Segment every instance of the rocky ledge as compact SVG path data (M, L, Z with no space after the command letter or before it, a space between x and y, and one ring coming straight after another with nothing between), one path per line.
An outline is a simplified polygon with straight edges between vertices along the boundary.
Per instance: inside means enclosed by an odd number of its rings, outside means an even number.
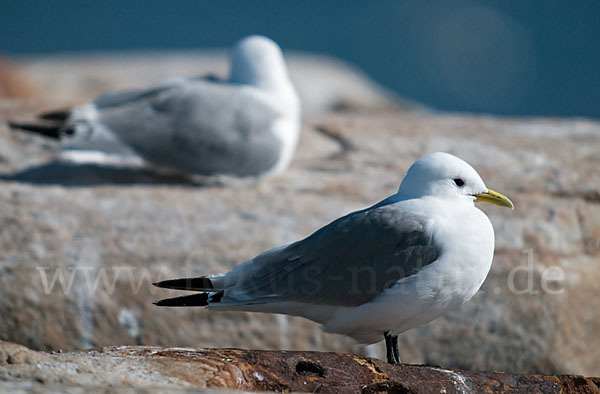
M480 292L469 303L442 318L399 336L403 361L439 365L457 369L498 370L515 373L576 374L600 377L600 263L600 121L587 119L511 118L406 110L407 105L390 108L384 96L379 95L350 70L316 59L289 63L305 103L313 105L305 110L302 135L291 167L281 175L256 182L249 180L197 183L152 174L146 170L67 165L57 161L59 147L54 142L8 130L6 120L31 120L37 112L84 101L105 90L147 85L170 75L200 73L214 69L202 56L84 57L29 59L18 63L19 69L38 95L29 101L0 98L0 338L39 350L73 350L114 345L141 345L331 351L384 358L382 343L365 348L344 337L325 333L311 321L287 316L208 311L196 308L157 308L151 301L177 294L153 287L150 282L182 276L221 272L267 249L298 240L337 217L367 207L395 192L409 165L424 154L442 150L461 157L479 171L488 186L509 196L515 203L515 211L483 205L496 231L496 250L492 269ZM161 357L143 356L133 375ZM310 354L325 368L331 356ZM262 358L285 358L282 353L260 353ZM410 366L413 370L444 376L438 371ZM498 374L525 387L521 379ZM38 354L50 359L72 356ZM196 377L194 370L186 367L187 374ZM81 355L105 354L96 350ZM473 385L472 374L464 374Z
M84 388L86 392L122 388L162 391L168 389L200 389L213 388L249 391L348 393L399 392L403 393L506 392L523 393L536 392L553 393L572 392L591 393L600 391L600 379L571 375L548 376L531 374L516 375L498 372L472 372L438 367L406 364L393 366L377 359L327 352L289 351L266 351L231 349L202 349L135 346L108 347L65 353L48 353L31 350L23 346L7 342L0 342L0 390L20 388L24 392L42 391L45 387L57 391L78 391Z

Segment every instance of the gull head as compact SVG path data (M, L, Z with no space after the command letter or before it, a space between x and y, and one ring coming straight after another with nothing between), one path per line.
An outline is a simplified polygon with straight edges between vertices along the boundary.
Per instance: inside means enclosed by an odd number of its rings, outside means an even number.
M246 84L261 88L267 90L276 90L281 88L282 86L291 85L284 59L280 48L274 41L266 37L257 35L252 35L239 40L232 48L230 54L230 72L229 81L233 83Z
M415 162L409 169L398 190L398 194L405 198L417 198L429 196L452 200L468 202L485 202L507 207L513 208L512 202L506 197L486 187L485 183L475 169L461 159L448 153L438 152L423 157Z

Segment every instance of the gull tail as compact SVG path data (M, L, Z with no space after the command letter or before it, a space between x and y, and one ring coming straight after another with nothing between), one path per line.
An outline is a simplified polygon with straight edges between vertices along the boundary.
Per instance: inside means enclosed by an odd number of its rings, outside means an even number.
M210 303L219 302L225 292L220 289L216 289L210 278L204 277L198 277L196 278L185 278L169 280L153 283L153 285L157 287L178 290L199 291L202 293L165 299L153 303L158 306L178 307L197 306L206 306Z
M13 129L24 131L44 136L48 138L56 139L60 139L62 134L74 134L74 129L64 127L71 113L69 110L61 110L59 111L54 111L41 114L38 116L39 122L37 123L22 123L8 122L9 126Z

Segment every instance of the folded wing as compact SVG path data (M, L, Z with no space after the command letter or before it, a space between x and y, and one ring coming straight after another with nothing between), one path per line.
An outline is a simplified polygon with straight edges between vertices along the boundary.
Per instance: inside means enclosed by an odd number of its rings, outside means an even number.
M160 286L188 290L198 290L220 295L213 300L208 298L207 302L213 309L225 309L229 306L252 305L264 303L291 302L340 306L357 306L368 302L400 280L414 275L438 258L440 251L427 231L427 218L408 212L399 204L387 204L352 213L329 224L305 239L281 248L270 250L239 266L229 273L211 279L207 277L171 282L171 286ZM186 280L194 286L184 286ZM213 288L207 288L207 280Z

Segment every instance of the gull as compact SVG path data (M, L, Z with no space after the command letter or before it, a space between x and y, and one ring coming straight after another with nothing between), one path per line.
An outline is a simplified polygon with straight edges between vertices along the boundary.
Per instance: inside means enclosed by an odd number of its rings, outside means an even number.
M473 203L482 202L513 208L512 202L506 197L488 188L475 170L463 160L447 153L437 152L417 160L409 169L396 194L368 208L348 214L323 227L304 239L263 253L239 265L229 272L196 277L161 281L153 285L169 289L199 291L195 294L161 300L154 304L161 306L203 306L210 310L230 310L277 313L304 317L322 324L324 331L347 335L364 344L371 344L385 339L388 363L399 364L398 334L431 321L460 306L476 294L490 270L494 249L494 232L489 218Z
M250 176L279 172L287 167L294 153L300 130L300 101L289 76L281 50L275 42L266 37L254 35L241 40L230 50L230 73L227 80L221 80L213 76L184 78L176 77L146 89L123 91L102 94L93 101L66 111L59 111L41 114L39 124L23 124L11 123L12 127L59 139L66 157L73 161L86 161L88 157L98 161L105 157L107 162L119 156L125 162L131 162L131 158L140 158L152 165L188 174Z

